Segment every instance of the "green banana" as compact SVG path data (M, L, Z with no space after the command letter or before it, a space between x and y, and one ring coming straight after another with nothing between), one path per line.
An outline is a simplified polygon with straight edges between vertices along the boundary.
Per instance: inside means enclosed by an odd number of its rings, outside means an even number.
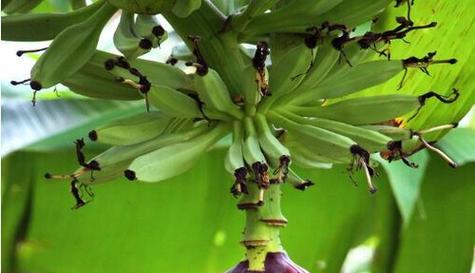
M204 117L208 119L214 120L229 121L233 121L233 117L227 114L210 107L209 107L206 105L202 105L201 108Z
M229 133L229 127L224 124L218 124L208 132L202 135L185 142L169 145L152 152L136 158L129 167L128 171L133 172L138 180L146 182L157 182L175 176L184 172L191 168L196 163L200 157L205 152L214 144L226 134Z
M272 99L283 94L291 93L302 81L305 77L305 73L308 69L313 61L313 56L312 51L302 41L301 37L299 36L280 34L276 34L271 37L272 52L271 50L272 65L269 70L269 85L272 95Z
M225 158L225 169L233 176L235 180L233 185L231 189L231 193L236 196L242 193L248 193L246 182L247 173L247 169L243 159L242 147L243 143L243 134L241 124L239 121L233 121L233 142L227 151Z
M333 165L332 163L323 163L314 159L311 158L299 152L292 149L291 150L292 158L292 162L297 165L303 168L312 169L316 168L319 169L330 169L334 166Z
M306 118L290 113L285 113L285 116L297 123L314 126L320 128L348 137L370 152L376 152L385 149L390 141L393 139L389 137L376 131L370 130L364 128L351 125L345 123L332 120L314 117L310 119Z
M1 39L9 41L44 41L53 39L66 28L79 23L85 20L96 12L102 5L104 1L98 1L83 8L69 12L63 13L34 13L14 15L4 16L1 17Z
M303 167L308 167L313 165L318 166L322 164L344 164L349 163L347 158L342 159L333 157L328 157L319 151L313 149L314 142L313 144L310 140L300 141L298 137L293 134L287 134L281 141L289 150L292 156L292 160L297 164L301 163ZM312 147L312 148L308 148L306 147Z
M264 189L268 188L270 184L270 180L268 172L269 168L265 156L262 151L260 147L258 137L253 120L249 117L245 117L242 122L243 122L245 130L245 138L242 144L242 150L243 156L245 161L252 171L254 175L255 181L259 189L258 200L259 201L253 205L262 205L264 201ZM285 178L286 172L286 167L282 173L278 180ZM250 198L254 198L251 195Z
M139 14L136 19L133 30L139 36L145 39L152 41L152 45L154 48L158 47L162 43L168 38L168 34L163 28L160 24L156 16L152 15L145 15Z
M333 50L337 51L338 56L337 63L333 65L328 75L341 75L350 71L356 66L371 61L372 57L374 56L371 51L366 50L362 50L357 43L347 45L344 49L345 54L347 57L349 62L352 66L348 65L348 63L344 60L342 60L341 52L335 49L330 40L329 45Z
M146 154L163 147L185 141L197 136L207 131L209 126L202 124L182 132L173 132L165 133L153 139L143 142L131 145L115 146L109 149L93 158L93 160L97 161L101 167L117 164L126 160L132 160L137 157Z
M160 24L156 16L152 15L148 15L138 14L134 25L133 30L138 36L149 39L149 40L153 40L154 37L153 30L155 27L160 26Z
M171 118L163 115L161 112L155 111L151 112L142 113L129 117L117 120L89 132L89 137L91 140L106 144L117 145L130 145L149 140L162 134L170 122Z
M285 165L290 165L290 152L285 146L281 144L279 140L274 136L264 115L257 113L254 119L257 128L258 134L258 138L260 146L266 157L273 168L280 168L283 160L288 160Z
M172 9L172 12L177 16L183 18L187 17L194 11L200 8L202 0L178 0L180 1L176 1Z
M255 117L255 122L258 129L258 133L259 141L261 148L272 168L274 168L277 175L277 182L281 183L285 181L288 172L288 168L291 163L291 158L289 150L274 136L264 115L258 113Z
M352 160L352 155L350 152L350 147L357 144L353 140L347 137L324 129L309 125L301 125L275 112L270 112L268 118L278 126L289 130L289 136L295 135L293 136L298 139L300 143L304 143L307 149L317 156L324 158L328 158L332 160L328 163L337 162L346 162L350 163Z
M148 80L154 85L164 85L175 89L194 90L191 78L180 69L166 64L139 59L128 61L129 65L135 68L145 75L146 75ZM92 58L89 60L88 64L91 64L91 71L94 66L95 68L94 73L98 73L98 71L105 71L104 66L106 61L113 59L116 60L120 56L102 51L96 51ZM122 74L116 74L116 76L127 78L131 77L130 73L125 70L119 70L109 72L120 73Z
M260 164L266 164L266 159L260 148L258 137L254 124L251 118L245 117L243 121L245 129L245 134L246 134L242 149L245 162L250 166L252 166L257 163Z
M209 107L230 115L238 119L242 119L244 115L242 111L238 107L232 100L229 92L226 85L220 77L218 73L210 68L207 74L203 76L196 75L193 79L195 89L199 96L202 101Z
M400 61L396 60L392 61L380 60L360 64L355 66L350 69L333 74L318 84L314 86L304 90L297 95L293 95L288 103L296 105L302 104L321 99L328 99L341 97L356 92L363 90L369 87L383 83L395 76L403 70L403 67Z
M83 174L76 177L75 179L81 183L87 185L93 185L110 181L124 176L124 171L130 164L132 160L126 160L110 165L102 166L100 171L92 171L89 176L85 173L83 168L79 168L74 172L78 174L83 173Z
M233 141L227 152L225 159L225 168L230 174L234 175L237 169L245 168L242 151L243 139L243 134L241 125L239 121L233 121Z
M160 110L164 113L170 116L178 117L183 118L202 118L203 116L198 105L197 101L185 94L175 89L166 86L158 85L153 85L148 93L148 98L151 105Z
M250 64L244 68L242 72L243 75L242 92L244 99L246 114L253 115L256 110L256 105L260 102L261 98L257 81L256 76L256 69ZM266 69L265 71L265 75L269 75Z
M414 131L410 129L385 125L367 125L363 127L378 131L395 139L387 145L387 149L381 151L380 154L382 158L389 161L401 159L404 163L410 167L417 167L417 165L409 161L408 157L421 149L426 148L436 153L446 161L453 167L457 167L457 163L441 150L434 146L433 142L427 141L425 135L440 131L453 129L458 126L458 123L453 123L449 124L441 125L435 127Z
M129 86L124 85L112 79L105 78L94 74L82 71L78 71L73 75L62 81L61 84L65 85L71 91L78 94L92 98L122 100L137 100L142 98L137 91Z
M126 79L133 76L128 70L122 69L114 66L107 71L104 67L106 62L110 60L116 60L119 56L100 51L96 51L93 57L76 73L62 82L63 84L67 86L73 91L77 93L92 97L103 98L129 100L136 100L144 98L137 89L130 85L124 84L118 81L117 78L121 78ZM130 65L144 73L151 76L146 78L153 84L158 84L168 86L169 88L191 90L192 88L191 80L187 75L177 68L165 64L142 60L130 61Z
M381 151L380 154L382 158L390 162L396 160L401 160L408 166L417 169L418 165L410 161L409 161L408 157L425 148L435 153L445 161L453 168L459 167L456 161L434 145L433 146L434 142L430 142L425 139L421 133L415 132L414 135L415 137L408 139L400 141L394 141L388 146L387 150Z
M244 30L244 32L256 33L267 32L259 26L261 24L272 25L272 29L269 29L269 32L292 32L298 30L302 30L315 23L320 24L326 19L320 19L321 15L330 10L342 2L344 0L328 1L323 0L319 1L313 1L299 0L297 1L285 2L270 13L264 13L257 16L250 22ZM272 24L265 23L267 22L272 22ZM332 17L336 19L340 17Z
M314 55L312 50L308 48L302 40L300 36L285 34L275 34L271 36L271 45L273 46L271 51L272 65L269 69L269 73L265 73L266 76L269 75L269 88L272 96L266 99L260 107L264 112L278 99L285 95L293 92L299 85L305 77L306 73L313 62Z
M175 89L194 90L192 81L188 75L178 68L162 63L154 62L146 60L137 59L129 62L131 66L137 69L145 75L146 75L148 80L154 85L164 85Z
M88 63L72 75L60 82L67 87L73 92L89 97L104 99L125 100L136 100L144 98L137 91L137 90L128 85L125 85L119 82L109 73L103 69L98 71Z
M284 1L293 7L291 8L283 5L269 13L265 13L255 17L246 27L242 32L255 36L268 33L300 33L310 26L317 26L326 21L330 21L338 17L338 23L344 24L351 28L370 21L375 15L387 7L389 0L374 0L344 1L340 0L334 1L328 1L324 0L316 1L308 1L302 0L292 5L293 2Z
M410 129L386 125L364 125L359 127L374 131L387 136L394 140L406 140L411 138L412 137L412 133Z
M339 53L338 51L334 50L330 43L326 43L318 47L314 48L315 54L314 64L310 68L303 79L296 92L299 92L300 90L305 91L317 85L322 81L326 79L328 74L337 62L338 61Z
M295 88L291 93L285 94L281 97L276 96L264 102L260 107L262 112L266 112L274 103L276 108L289 104L312 105L327 97L318 98L318 90L315 92L310 92L322 83L330 78L339 77L348 73L354 73L356 78L358 73L350 72L357 67L360 74L364 73L362 69L359 65L367 58L368 53L365 51L362 52L357 46L352 45L346 50L346 55L348 59L355 67L350 67L344 62L338 62L340 59L340 52L331 53L334 49L330 44L325 48L325 43L321 49L318 45L313 50L318 54L319 50L327 56L322 58L323 63L312 61L314 56L307 58L309 59L307 68L301 73L292 75L295 80L301 79L302 83ZM326 94L331 93L333 97L337 97L342 94L360 91L355 89L354 82L342 87L347 89L329 88L331 92L325 91L321 92ZM369 80L369 84L363 79L355 78L355 81L362 86L366 85L370 86L372 80ZM340 85L339 81L335 81L334 85ZM307 48L308 51L310 55L311 49ZM331 74L331 77L326 76ZM301 43L305 44L303 40ZM348 79L352 79L350 76Z
M152 40L145 38L142 39L139 35L134 32L134 14L126 11L122 11L119 23L113 37L114 44L117 49L129 60L136 59L136 58L149 52L152 48L153 44Z
M51 44L44 54L43 53L31 70L31 80L30 85L34 90L38 90L56 85L79 70L94 55L99 37L103 27L114 13L116 9L105 2L99 9L99 10L82 23L69 27L59 34Z
M296 172L291 169L289 169L288 182L295 188L303 191L314 184L311 180L307 179L302 179Z
M5 4L2 3L2 12L4 12L8 14L15 13L24 13L28 12L33 9L37 6L43 1L41 0L12 0Z
M343 100L327 106L314 107L294 106L289 106L287 110L299 115L311 117L316 117L339 121L354 125L361 125L379 123L401 116L416 109L421 106L417 96L396 94L392 95L376 96L355 98Z
M165 130L164 133L177 133L184 132L190 129L195 126L199 125L199 123L194 124L196 123L194 121L190 119L176 118L172 118L171 121Z

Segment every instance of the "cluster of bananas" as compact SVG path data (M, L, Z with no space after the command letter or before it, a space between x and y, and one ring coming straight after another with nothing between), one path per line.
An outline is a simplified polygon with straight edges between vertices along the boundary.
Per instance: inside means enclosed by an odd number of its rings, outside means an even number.
M265 192L269 185L290 182L295 188L303 190L314 184L309 180L300 178L292 169L292 163L307 168L329 168L333 164L350 164L350 172L362 168L371 192L377 191L371 179L375 172L371 154L378 153L386 160L403 160L409 167L417 167L407 157L425 147L437 152L455 166L454 162L423 137L426 133L453 128L457 124L449 124L415 132L403 126L395 119L414 110L414 117L430 97L445 103L454 102L460 94L455 88L448 97L431 91L419 96L400 94L353 98L346 96L387 81L408 68L418 68L427 73L428 66L438 63L455 63L455 60L433 60L435 52L421 58L413 57L402 60L371 60L369 51L361 49L371 48L384 55L388 52L378 50L376 46L405 37L397 34L417 29L409 18L396 20L400 25L395 29L378 35L369 32L362 36L353 36L350 29L342 24L323 23L319 26L310 26L304 34L274 33L268 40L258 41L254 56L242 56L245 66L241 71L240 94L231 93L224 78L208 64L200 50L200 37L189 36L194 60L185 63L196 68L196 73L187 74L172 65L136 59L161 43L168 36L154 16L141 14L135 18L133 7L122 12L120 22L114 36L114 44L125 57L95 50L103 27L125 1L99 1L70 12L67 18L57 14L13 15L1 18L6 27L21 31L35 23L40 27L45 27L52 21L62 23L65 29L53 28L37 33L26 31L36 40L55 39L36 63L31 72L31 79L13 84L29 82L34 92L62 83L73 91L90 97L125 100L145 99L147 112L116 121L89 132L89 139L114 146L86 162L83 154L84 140L77 140L76 145L80 168L68 176L47 174L48 178L73 179L72 190L79 207L85 204L78 191L79 186L101 183L125 175L128 179L153 182L173 177L191 168L205 152L226 135L231 134L233 139L225 159L226 170L235 178L231 191L235 196L248 193L249 182L257 185L259 192L252 201L245 196L240 208L256 207L263 205ZM189 1L166 4L158 1L156 9L167 5L177 16L185 17L200 7L201 1ZM7 39L22 40L18 33L7 31ZM235 21L225 23L235 28L241 18L237 17ZM155 13L151 6L147 13Z
M2 17L2 40L35 41L54 40L33 66L30 79L11 84L29 84L33 90L33 104L37 91L62 84L74 92L88 97L115 100L144 100L144 112L120 119L90 131L89 140L113 146L87 161L83 151L86 145L83 138L74 141L79 168L67 175L45 174L46 178L71 180L71 192L76 201L75 209L88 203L83 193L93 196L90 186L124 176L133 181L156 182L176 176L188 170L222 138L233 136L224 160L225 168L234 179L230 192L235 196L242 196L237 207L247 212L247 223L242 242L247 247L247 259L228 272L307 272L291 261L285 253L279 239L279 228L285 226L287 221L280 211L280 185L286 182L301 191L313 185L312 181L300 177L294 170L294 164L306 168L331 168L333 164L347 164L351 179L354 171L362 171L371 194L377 191L372 179L375 174L375 154L388 161L401 160L410 168L418 167L408 157L425 147L444 158L454 168L455 162L430 142L427 134L456 127L457 123L445 124L431 128L412 130L406 123L418 114L430 98L450 105L461 95L454 87L449 95L430 91L418 96L402 94L356 97L352 94L386 82L402 72L401 88L409 69L419 69L428 75L430 66L437 64L456 64L456 59L435 59L436 52L399 60L391 59L390 45L393 40L404 40L409 32L436 27L436 22L416 26L411 17L412 0L396 0L396 6L407 6L407 17L396 17L396 25L393 29L357 35L353 28L370 20L393 0L323 1L307 1L251 0L239 9L230 8L227 18L215 8L227 1L179 0L175 1L137 0L99 0L90 5L80 0L73 0L74 10L66 13L44 14L15 14ZM137 58L159 46L169 36L155 18L156 13L161 13L185 41L173 50L173 55L165 64ZM102 29L119 8L122 12L113 43L123 56L96 50ZM2 2L2 10L8 13L26 12L42 1L11 0ZM181 61L193 71L188 74L174 65ZM255 43L250 54L243 43ZM374 53L388 58L377 61ZM18 51L18 56L32 51Z

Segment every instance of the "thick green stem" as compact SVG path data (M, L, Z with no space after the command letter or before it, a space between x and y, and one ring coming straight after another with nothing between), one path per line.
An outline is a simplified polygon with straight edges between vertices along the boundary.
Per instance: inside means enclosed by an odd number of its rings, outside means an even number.
M273 7L279 0L269 0L265 1L259 0L251 0L246 9L244 13L238 15L231 19L231 23L234 30L235 28L238 32L242 32L255 16L262 14L267 10Z
M258 188L256 183L248 182L248 188L249 194L242 198L238 206L246 211L246 223L242 243L246 248L246 258L249 262L249 271L264 271L264 262L268 253L283 252L284 250L280 240L280 228L285 227L288 222L282 214L280 205L281 195L280 184L272 184L264 191L264 202L261 206L258 202L260 194L262 194L262 189Z
M232 31L224 32L225 18L209 1L203 1L200 8L185 18L178 17L169 11L165 11L163 14L177 32L187 44L189 48L193 49L193 45L187 38L188 35L197 35L201 37L199 44L199 48L209 66L218 72L223 80L225 81L232 94L237 94L242 93L242 72L245 66L245 62L249 62L241 51L240 46L237 40L237 34Z

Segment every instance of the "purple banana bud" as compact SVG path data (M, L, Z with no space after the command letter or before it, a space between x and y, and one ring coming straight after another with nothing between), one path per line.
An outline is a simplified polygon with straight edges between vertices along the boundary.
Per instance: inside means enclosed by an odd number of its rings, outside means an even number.
M233 268L227 271L226 273L309 273L309 272L296 264L291 260L285 252L277 252L273 253L267 253L265 261L265 271L252 271L248 270L248 260L241 262Z

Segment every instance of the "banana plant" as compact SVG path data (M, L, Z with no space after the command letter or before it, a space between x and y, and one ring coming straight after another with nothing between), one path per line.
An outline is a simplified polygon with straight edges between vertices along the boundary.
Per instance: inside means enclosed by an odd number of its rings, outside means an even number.
M424 48L424 52L405 56L404 46L416 37L423 41L428 32L438 33L438 22L429 17L417 17L436 0L423 4L409 0L309 1L298 0L202 1L99 0L89 5L74 5L74 11L58 14L15 14L24 10L12 8L16 2L20 7L24 1L11 0L1 7L8 15L2 17L2 39L17 41L53 41L36 62L27 80L11 81L13 85L30 84L34 102L36 93L59 84L67 86L71 91L88 97L115 100L144 100L143 112L91 129L88 135L90 141L113 146L89 160L84 156L85 140L74 141L79 168L67 174L46 173L45 178L68 180L75 203L73 208L78 209L88 203L81 191L91 194L89 187L124 176L131 181L158 182L184 173L197 163L202 155L228 135L232 140L223 162L231 178L230 193L239 199L236 207L247 215L241 243L245 248L245 257L227 272L308 272L289 259L278 233L289 223L281 211L281 188L285 183L302 192L315 184L308 179L301 178L294 167L315 168L330 168L335 164L345 164L349 173L362 172L370 194L376 194L375 178L378 155L388 162L400 160L409 168L419 167L409 157L422 150L428 150L444 159L452 167L457 167L457 162L435 144L441 136L457 126L461 117L469 110L472 90L464 90L466 82L455 82L441 90L425 89L406 92L407 86L416 87L415 82L432 80L428 77L414 77L414 69L431 76L432 68L443 67L448 71L462 61L446 52L438 53L436 48ZM159 45L168 37L165 29L156 18L160 13L185 43L192 55L183 62L172 55L165 64L138 58L151 50L160 50ZM114 44L123 56L97 50L98 40L105 25L116 12L120 12L120 21L114 36ZM445 111L456 108L458 113L438 124L426 123L428 109ZM254 50L249 55L245 46L250 44Z

